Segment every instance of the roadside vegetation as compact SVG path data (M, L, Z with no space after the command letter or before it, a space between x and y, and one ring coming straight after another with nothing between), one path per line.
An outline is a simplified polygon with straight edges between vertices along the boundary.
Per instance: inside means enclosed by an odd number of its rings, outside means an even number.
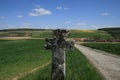
M82 45L96 49L102 50L110 53L120 55L120 43L86 43L82 44Z
M103 78L101 76L89 62L84 55L81 55L83 54L79 51L75 49L74 51L69 51L66 53L67 57L66 56L67 62L66 68L67 67L66 72L67 76L66 74L66 80L103 80Z
M75 49L74 51L67 51L66 54L66 79L64 80L103 80L102 76L97 72L89 62L84 55L82 55L79 51ZM48 66L35 72L31 74L29 74L26 76L20 79L21 80L51 80L51 65Z

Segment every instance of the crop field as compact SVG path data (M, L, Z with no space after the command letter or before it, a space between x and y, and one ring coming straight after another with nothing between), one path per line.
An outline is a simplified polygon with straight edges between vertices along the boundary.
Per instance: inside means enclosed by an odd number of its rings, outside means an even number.
M111 38L111 35L104 31L90 30L71 30L70 33L71 33L70 36L72 38L87 38L87 37L91 38L95 38L98 37L96 38L106 39Z
M17 30L19 31L14 31L0 32L0 37L17 37L15 36L20 37L26 37L41 38L52 37L52 30L47 30L41 31L43 30L37 31L31 31L33 30L29 31L21 31ZM95 37L105 39L111 38L111 35L104 31L90 30L70 30L70 34L69 38L85 38L90 37L91 38Z
M39 31L41 32L37 31L39 32L33 32L31 37L36 38L44 38L48 37L48 38L52 37L52 31Z
M6 32L0 32L0 37L27 37L40 38L51 37L52 35L52 31L10 31Z
M108 32L110 34L112 34L110 35L116 39L120 39L120 28L118 27L119 28L115 27L117 28L102 28L98 30L100 30Z
M0 40L0 80L13 80L11 79L19 74L19 73L28 72L37 67L45 64L51 61L51 55L52 55L50 50L45 50L44 47L44 41L42 40L7 40ZM66 80L103 80L103 78L101 76L89 62L79 51L75 49L74 51L66 51ZM20 78L19 80L50 80L51 76L51 64L50 64L45 67L40 69L39 69L36 71L26 75L25 76Z
M102 50L110 53L120 55L120 43L86 43L82 44L82 45L96 49Z

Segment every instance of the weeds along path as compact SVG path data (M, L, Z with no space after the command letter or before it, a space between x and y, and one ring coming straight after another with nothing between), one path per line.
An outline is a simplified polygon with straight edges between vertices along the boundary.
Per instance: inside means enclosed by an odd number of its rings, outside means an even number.
M51 61L50 61L47 63L42 65L35 68L30 71L21 73L11 79L12 80L18 80L23 77L34 72L36 72L36 71L45 67L51 63Z
M106 80L120 80L120 56L112 55L114 56L107 54L109 53L106 53L102 51L97 50L83 46L79 45L76 44L75 47L83 53L93 65L95 68L96 66L96 70L97 68L103 76L104 76Z

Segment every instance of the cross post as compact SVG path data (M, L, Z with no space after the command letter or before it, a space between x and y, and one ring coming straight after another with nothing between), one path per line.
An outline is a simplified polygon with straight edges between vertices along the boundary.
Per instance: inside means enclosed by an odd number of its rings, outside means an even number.
M45 47L47 49L52 49L52 69L51 76L51 80L65 80L65 77L66 73L65 75L66 69L65 71L66 67L65 69L66 61L65 50L73 50L74 46L74 42L69 40L67 40L67 36L69 35L69 31L68 30L64 30L63 28L63 30L57 29L58 30L54 30L53 33L53 38L51 39L46 38L46 42Z

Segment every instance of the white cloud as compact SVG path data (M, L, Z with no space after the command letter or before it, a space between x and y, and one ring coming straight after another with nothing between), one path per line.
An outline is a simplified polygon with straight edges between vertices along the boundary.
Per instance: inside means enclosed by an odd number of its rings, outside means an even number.
M90 26L92 30L93 28L95 30L99 28L101 26L96 25L92 25Z
M70 21L66 21L65 24L70 24L72 22Z
M23 16L21 15L16 16L19 18L23 18Z
M77 23L78 26L85 26L87 24L85 23Z
M22 27L25 28L30 28L31 27L31 23L23 23Z
M70 8L64 8L64 10L68 10Z
M107 16L111 14L107 12L106 12L100 14L103 16Z
M113 27L110 25L91 25L90 27L93 29L97 29L102 28Z
M34 7L36 7L40 8L40 5L37 4L33 4Z
M33 9L33 11L29 13L29 16L38 16L47 15L51 15L52 14L51 11L45 9L40 7Z
M56 6L56 9L61 10L64 8L62 6L58 6L57 8Z
M68 10L70 8L59 6L57 6L56 9L59 10Z
M92 28L97 28L97 26L95 25L91 25Z

